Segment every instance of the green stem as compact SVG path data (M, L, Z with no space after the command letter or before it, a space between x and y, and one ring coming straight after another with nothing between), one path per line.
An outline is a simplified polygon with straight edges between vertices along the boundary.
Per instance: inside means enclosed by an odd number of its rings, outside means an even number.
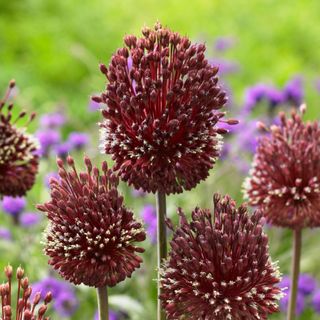
M300 269L301 246L302 238L302 233L301 229L296 229L298 230L294 230L293 239L293 247L292 268L290 294L289 304L288 305L287 320L294 320L295 318L296 303L297 295L298 281Z
M97 296L98 304L99 320L109 320L108 300L107 286L103 287L101 287L97 288Z
M160 271L163 261L167 256L167 250L166 227L166 221L165 223L166 215L166 197L165 193L158 192L156 196L157 208L157 241L158 245L157 249L158 263L157 265L158 269L158 296L157 319L160 320L165 320L166 318L165 311L161 307L160 294L161 296L162 291L160 287Z

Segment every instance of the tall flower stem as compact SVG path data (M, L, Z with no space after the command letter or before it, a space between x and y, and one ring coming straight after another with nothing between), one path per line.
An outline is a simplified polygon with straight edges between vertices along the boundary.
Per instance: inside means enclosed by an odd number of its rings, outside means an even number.
M157 241L158 245L157 250L158 261L157 265L158 269L158 297L157 320L165 320L166 318L164 310L162 310L161 306L161 302L159 298L161 293L160 282L160 273L161 265L163 261L167 256L167 249L166 226L166 221L165 223L166 215L166 194L162 192L158 192L156 196L157 208Z
M296 229L294 230L293 239L293 247L292 268L291 280L290 295L289 303L288 305L287 320L294 320L295 318L296 303L298 282L300 267L301 247L302 237L302 233L301 229Z
M98 304L99 320L109 320L108 300L107 286L103 287L101 287L97 288L97 296Z

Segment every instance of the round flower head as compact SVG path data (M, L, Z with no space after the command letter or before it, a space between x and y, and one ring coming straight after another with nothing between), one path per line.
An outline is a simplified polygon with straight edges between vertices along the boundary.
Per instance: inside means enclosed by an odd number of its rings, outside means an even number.
M250 204L261 208L268 222L277 226L293 228L314 227L320 226L320 129L317 122L313 122L304 123L298 113L293 110L291 118L287 118L282 112L280 115L281 122L279 126L273 125L270 130L270 134L265 136L260 139L250 174L244 185L247 198L249 199Z
M113 286L131 275L134 270L140 266L142 259L135 253L145 251L134 244L145 239L145 233L140 222L136 221L133 217L133 213L124 206L122 196L117 192L118 180L112 169L108 169L106 161L102 166L102 174L97 167L93 168L90 159L85 157L86 172L77 173L72 157L68 157L67 161L70 171L66 169L61 158L58 162L60 180L52 178L50 182L51 186L51 200L43 205L38 205L39 210L46 212L50 222L46 234L45 252L50 258L49 263L67 280L75 284L83 284L96 287Z
M20 129L16 127L16 122L27 115L25 112L21 112L17 117L13 118L12 114L13 104L9 103L7 104L11 91L15 85L14 81L11 81L7 92L3 100L0 100L0 197L7 195L15 197L25 195L27 191L31 189L35 181L35 177L38 170L38 156L35 154L38 147L35 139L31 136L25 133L25 129ZM36 114L32 114L29 121L32 121Z
M205 48L203 44L191 45L190 40L156 24L155 29L143 28L143 37L138 39L131 34L124 38L126 47L119 49L114 55L108 68L104 65L100 66L101 71L105 74L109 82L104 93L99 97L94 97L94 101L107 105L102 111L104 120L101 124L101 147L103 152L112 155L121 178L137 189L142 189L147 192L179 193L191 189L208 176L208 172L213 166L219 154L221 147L220 133L225 133L225 130L218 130L217 124L225 114L217 111L225 105L227 99L225 94L218 85L217 67L212 67L204 57ZM236 120L228 120L228 124L236 124Z
M198 319L219 320L223 319L232 320L245 320L267 319L268 314L278 311L277 301L282 297L281 289L276 286L280 279L277 265L271 262L268 250L268 239L260 222L261 214L258 210L250 216L245 205L236 208L235 202L227 196L223 197L216 194L214 198L214 212L197 208L192 213L192 221L189 223L181 209L179 209L180 221L180 227L175 230L171 244L171 251L162 271L161 284L163 293L160 297L169 319Z
M44 292L46 293L36 292L32 297L32 288L29 284L28 278L24 276L24 271L20 266L16 272L16 277L18 284L18 295L16 294L16 290L12 290L12 281L14 277L13 273L13 269L9 264L4 270L7 281L0 285L1 304L0 311L0 318L4 320L11 320L14 313L15 315L15 319L32 320L50 320L45 315L47 311L48 305L52 301L52 296L51 292ZM42 299L43 303L39 306Z

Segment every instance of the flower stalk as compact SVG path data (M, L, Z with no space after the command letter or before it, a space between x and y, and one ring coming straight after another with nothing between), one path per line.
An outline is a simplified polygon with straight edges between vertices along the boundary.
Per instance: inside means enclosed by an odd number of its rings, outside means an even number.
M293 235L293 246L292 269L291 281L290 294L289 303L288 305L287 320L294 320L295 318L296 303L297 297L298 281L300 269L301 246L302 240L302 230L300 229L295 229Z
M105 287L101 287L97 288L97 294L98 306L99 320L109 320L109 316L108 299L108 293L107 286L103 286Z
M156 194L157 214L157 241L158 245L157 250L158 265L157 263L158 281L158 296L157 319L160 320L165 320L166 318L165 313L161 306L160 296L162 292L160 285L160 272L162 265L163 261L167 256L167 249L166 226L166 194L163 192L159 192Z

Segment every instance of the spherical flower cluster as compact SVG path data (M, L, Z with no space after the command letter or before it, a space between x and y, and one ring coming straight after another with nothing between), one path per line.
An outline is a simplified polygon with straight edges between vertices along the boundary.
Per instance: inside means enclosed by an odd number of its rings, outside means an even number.
M122 196L117 192L118 178L107 166L107 162L103 162L101 175L98 168L93 168L90 159L85 157L86 172L77 173L72 157L68 157L67 162L71 170L67 171L61 159L57 161L59 169L60 180L51 178L51 200L43 205L38 205L38 209L46 213L50 222L46 235L45 253L50 257L49 263L67 280L75 284L83 284L96 287L113 286L131 275L134 270L140 266L142 260L136 253L145 251L141 248L134 244L145 239L145 233L140 222L135 221L132 212L124 206Z
M192 213L192 221L189 223L181 209L179 209L180 221L180 227L175 230L168 259L162 271L161 284L163 292L160 297L169 319L198 319L219 320L244 319L248 320L267 319L268 315L278 310L277 302L282 296L281 289L276 286L280 279L277 265L271 261L268 250L268 239L261 224L261 214L258 210L250 216L244 204L237 209L235 202L227 196L214 195L214 212L197 208Z
M36 292L31 298L32 292L32 288L29 284L29 281L27 277L24 277L24 270L19 267L16 273L16 278L18 281L18 293L17 300L13 299L12 286L13 271L12 267L9 265L4 269L7 280L7 282L0 285L1 305L0 311L1 319L6 320L11 320L14 313L16 319L31 320L49 320L49 317L45 316L48 307L46 306L52 301L52 296L51 292L45 293ZM43 300L43 304L37 308L41 300Z
M131 34L124 38L126 47L119 49L114 55L108 68L104 65L99 66L109 82L104 93L99 97L93 97L96 102L104 104L105 108L102 112L104 120L101 124L101 147L103 152L112 155L121 178L136 188L149 192L179 193L191 189L208 176L208 172L213 166L220 152L221 146L221 134L226 132L216 126L225 113L219 111L225 104L228 98L218 85L217 67L212 67L204 57L205 48L203 44L192 45L189 39L157 24L154 29L143 28L143 37L138 39ZM237 124L236 120L228 120L228 124Z
M320 129L317 122L313 122L303 123L300 115L296 112L292 112L291 118L287 118L284 114L280 114L281 122L279 126L272 126L270 130L270 135L266 135L260 139L250 175L244 184L246 195L251 205L258 206L263 210L265 216L269 223L277 226L295 228L312 227L316 227L320 225Z
M36 140L30 135L26 134L25 129L20 129L16 127L16 122L20 119L25 117L26 113L22 111L17 118L13 118L12 114L13 104L9 103L7 104L10 93L15 85L14 81L11 81L7 92L3 100L0 100L0 197L5 195L14 196L23 196L33 186L38 169L38 157L36 153L38 146ZM31 114L30 121L34 118L35 114Z

